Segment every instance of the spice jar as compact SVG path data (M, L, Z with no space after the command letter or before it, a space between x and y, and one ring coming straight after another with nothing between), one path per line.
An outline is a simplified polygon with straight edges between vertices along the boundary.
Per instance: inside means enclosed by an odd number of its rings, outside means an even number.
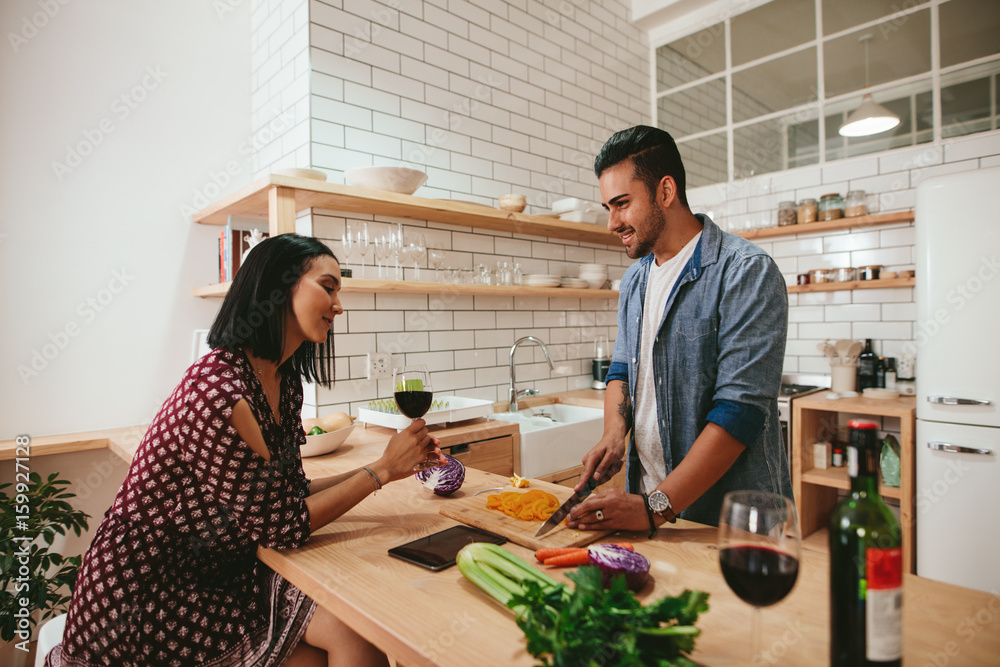
M817 220L818 210L817 201L813 198L805 198L799 202L797 213L797 223L805 223L814 222Z
M797 220L797 213L796 206L794 201L781 201L779 205L777 216L777 222L778 226L784 226L796 224Z
M848 191L844 206L844 217L854 217L866 215L868 211L865 201L865 192L861 190Z
M837 193L822 195L818 207L818 219L822 221L839 219L843 217L843 209L844 205L842 197Z

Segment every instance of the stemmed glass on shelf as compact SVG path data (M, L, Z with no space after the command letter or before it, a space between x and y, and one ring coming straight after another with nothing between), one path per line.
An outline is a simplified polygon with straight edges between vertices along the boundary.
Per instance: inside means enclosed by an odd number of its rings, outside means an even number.
M430 248L427 250L428 256L428 261L435 271L435 280L441 282L440 270L445 260L445 254L443 250L434 248Z
M779 602L791 591L796 582L801 554L801 541L795 507L787 497L763 491L745 490L726 493L723 500L718 529L718 545L721 570L728 585L738 597L753 606L751 629L753 645L752 664L760 664L761 650L760 608Z
M374 255L378 268L378 278L383 279L383 262L389 258L391 249L390 246L390 240L388 236L384 234L378 234L374 240Z
M344 261L344 268L349 270L349 265L348 267L349 260L354 244L354 239L350 225L347 224L341 240L341 244L344 255L343 259Z
M394 398L397 406L401 413L413 420L423 417L431 407L433 396L429 372L425 364L415 364L393 368L393 381ZM427 458L413 467L413 471L419 471L442 465L436 455L428 454Z
M365 223L362 230L358 232L357 241L358 250L361 257L361 277L364 278L366 270L365 267L365 258L370 248L370 244L367 223Z

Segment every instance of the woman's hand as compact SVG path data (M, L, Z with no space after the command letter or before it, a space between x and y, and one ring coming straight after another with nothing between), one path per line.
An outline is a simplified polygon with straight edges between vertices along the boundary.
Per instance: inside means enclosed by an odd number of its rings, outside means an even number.
M440 450L440 442L430 436L424 419L415 419L409 426L397 433L390 439L382 456L375 465L378 473L383 483L404 478L412 474L415 465L431 455L436 455L443 465L447 463ZM383 471L386 476L382 476Z

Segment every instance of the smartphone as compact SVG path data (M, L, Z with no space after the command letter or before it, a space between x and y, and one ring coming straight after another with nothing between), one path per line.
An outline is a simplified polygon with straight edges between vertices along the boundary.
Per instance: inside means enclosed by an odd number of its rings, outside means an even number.
M508 541L507 538L464 525L458 525L387 550L389 555L434 571L442 570L455 564L458 552L466 545L475 542L487 542L495 544L502 544Z

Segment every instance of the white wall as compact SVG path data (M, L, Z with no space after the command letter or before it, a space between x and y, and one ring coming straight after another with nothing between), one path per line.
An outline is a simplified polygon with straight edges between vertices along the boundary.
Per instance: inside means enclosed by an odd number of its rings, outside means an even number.
M689 191L689 200L693 209L709 211L720 225L733 231L742 230L746 220L775 219L779 200L795 200L857 189L879 194L880 212L914 210L916 188L924 179L942 174L967 171L1000 164L1000 131L992 131L905 149L896 150L765 175L727 185L709 186ZM788 342L784 367L785 373L830 374L829 362L816 348L825 339L872 339L877 354L899 358L905 344L918 333L913 288L896 288L790 294ZM820 234L804 234L763 240L758 244L774 257L788 284L795 284L796 275L820 268L858 267L877 263L892 271L915 269L913 222ZM916 375L920 376L918 353ZM927 277L916 275L918 281Z
M251 180L249 5L238 0L203 1L106 0L98 3L18 1L0 3L0 29L4 36L0 64L0 256L0 438L68 432L148 422L190 361L192 330L210 326L219 302L192 298L192 287L217 281L217 227L194 225L181 213L184 206L197 209ZM70 147L87 154L78 160L66 156Z

